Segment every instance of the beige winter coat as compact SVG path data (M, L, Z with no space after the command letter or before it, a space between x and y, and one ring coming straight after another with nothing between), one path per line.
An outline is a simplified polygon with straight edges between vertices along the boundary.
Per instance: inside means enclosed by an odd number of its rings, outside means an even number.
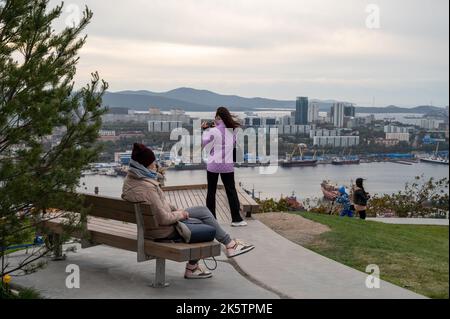
M140 178L132 172L129 172L124 182L122 192L122 198L127 201L135 203L144 203L150 205L153 212L160 227L156 228L151 228L146 226L145 233L145 237L149 239L164 239L174 234L175 232L174 224L183 218L181 212L176 210L166 199L159 182L155 180L147 178Z

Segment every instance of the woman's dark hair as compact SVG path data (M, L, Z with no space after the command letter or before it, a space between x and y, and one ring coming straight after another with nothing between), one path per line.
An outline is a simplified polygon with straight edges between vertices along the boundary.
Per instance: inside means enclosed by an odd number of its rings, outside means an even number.
M216 117L220 117L224 123L227 128L230 128L235 129L241 126L241 125L234 115L232 115L229 110L225 107L219 107L216 112Z
M363 191L364 193L365 191L363 184L363 181L365 181L361 178L357 178L359 179L356 179L356 186L362 189Z

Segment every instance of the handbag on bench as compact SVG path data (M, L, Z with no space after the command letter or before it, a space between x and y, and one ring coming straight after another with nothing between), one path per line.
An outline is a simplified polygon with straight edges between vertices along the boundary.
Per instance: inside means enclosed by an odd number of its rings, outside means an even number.
M179 235L183 238L184 242L189 243L196 243L209 242L214 240L216 233L216 229L209 225L204 224L199 220L194 218L190 218L182 221L178 221L175 227Z

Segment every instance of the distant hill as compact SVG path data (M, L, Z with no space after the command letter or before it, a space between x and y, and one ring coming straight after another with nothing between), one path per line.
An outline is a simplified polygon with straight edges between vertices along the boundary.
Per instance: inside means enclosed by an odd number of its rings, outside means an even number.
M295 101L283 101L260 98L246 98L234 95L223 95L205 90L199 90L188 88L180 88L166 92L159 93L148 91L133 91L109 92L105 95L104 104L110 107L125 107L134 108L137 110L146 110L151 106L159 107L163 109L174 107L178 107L193 111L209 111L214 109L221 105L226 106L235 111L253 110L257 108L295 108Z
M103 105L104 105L110 108L115 108L122 107L137 110L148 110L150 106L160 108L163 110L169 110L175 107L179 107L191 111L211 111L213 107L175 99L168 98L161 96L144 93L127 92L125 93L119 93L106 92L103 98Z
M182 108L187 111L202 111L206 112L213 111L219 106L226 106L233 111L254 111L260 109L295 109L295 100L277 100L258 97L250 98L233 95L224 95L206 90L201 90L190 88L180 88L161 93L144 90L134 91L106 92L102 103L109 108L116 108L120 107L138 110L148 110L149 107L158 107L165 111L174 108ZM427 114L431 112L440 111L444 109L430 106L420 106L413 108L402 108L395 106L389 106L385 108L377 107L358 107L356 112L363 113L412 113ZM332 100L323 100L311 99L319 103L320 111L330 111L332 104L336 101Z
M428 114L434 112L439 112L445 110L442 108L431 106L419 106L411 108L404 108L391 105L390 106L384 107L357 107L356 112L359 113L400 113L423 114Z

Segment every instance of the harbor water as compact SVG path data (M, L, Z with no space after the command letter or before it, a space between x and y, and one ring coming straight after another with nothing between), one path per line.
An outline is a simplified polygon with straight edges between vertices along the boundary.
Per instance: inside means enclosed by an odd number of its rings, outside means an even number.
M416 163L412 165L405 165L388 162L364 163L358 165L344 165L340 166L328 165L319 165L315 167L301 167L285 168L279 167L276 173L271 175L264 175L260 174L259 168L236 168L236 181L241 183L244 188L248 190L255 189L255 196L263 198L278 198L282 195L291 195L293 191L299 199L312 198L317 198L322 196L320 184L324 179L340 185L350 185L351 181L359 177L366 178L366 189L372 194L394 193L404 188L405 183L414 181L415 177L423 174L426 178L432 177L436 178L449 177L449 170L448 165L443 165L423 163ZM120 197L123 180L123 177L113 177L98 175L89 175L82 178L80 182L79 192L94 193L94 188L99 186L99 195ZM201 184L206 184L206 171L202 170L183 171L169 170L166 174L166 186Z

